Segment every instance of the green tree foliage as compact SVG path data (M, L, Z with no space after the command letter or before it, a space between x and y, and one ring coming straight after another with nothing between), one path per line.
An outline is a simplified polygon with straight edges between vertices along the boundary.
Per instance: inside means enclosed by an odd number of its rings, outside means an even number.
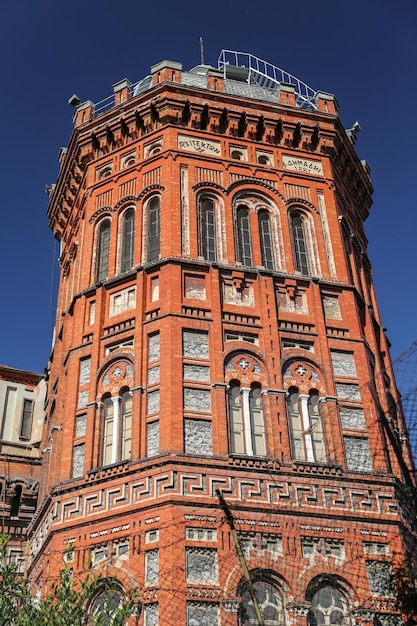
M123 626L129 617L134 614L137 602L136 594L131 593L126 597L122 594L120 584L116 578L96 575L88 567L81 579L73 580L71 568L68 564L61 569L58 580L52 583L49 594L39 603L34 602L27 579L19 573L16 563L10 562L7 556L7 547L11 538L0 533L0 626L69 626Z

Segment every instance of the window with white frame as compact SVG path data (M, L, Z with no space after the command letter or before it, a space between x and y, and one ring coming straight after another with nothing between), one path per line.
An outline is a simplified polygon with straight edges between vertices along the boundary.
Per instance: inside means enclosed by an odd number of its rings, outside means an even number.
M242 454L253 456L264 456L266 452L264 420L263 413L261 391L261 386L257 383L252 383L250 387L243 387L238 380L232 380L229 385L228 394L229 424L230 441L231 453Z
M290 216L292 237L294 253L294 263L295 269L305 276L310 274L306 232L304 221L305 219L302 213L298 211L293 211Z
M317 390L313 389L308 393L300 394L298 388L292 386L289 390L287 398L287 406L292 438L293 452L294 459L311 462L325 462L326 458L324 440L319 403L319 396Z
M96 244L96 281L100 282L104 280L108 277L109 255L110 245L110 219L102 219L98 226Z
M122 273L128 271L133 267L134 259L135 224L135 210L133 207L129 207L122 215L120 224L121 230L120 264L120 270Z
M103 400L103 424L102 447L102 465L104 466L119 462L130 458L131 454L132 409L132 396L129 390L124 390L121 395L113 396L107 395Z
M216 210L214 200L204 196L199 203L199 210L200 248L199 253L206 261L216 261L217 257L216 228Z
M147 259L149 262L157 260L160 255L160 196L154 196L148 201L147 208L147 252Z
M249 209L243 205L239 205L236 214L236 236L237 260L242 263L242 265L249 267L253 265L252 256L252 247L250 227Z
M269 212L265 210L261 210L258 214L258 219L259 235L261 251L262 265L267 269L274 270L274 264L273 249L271 228Z

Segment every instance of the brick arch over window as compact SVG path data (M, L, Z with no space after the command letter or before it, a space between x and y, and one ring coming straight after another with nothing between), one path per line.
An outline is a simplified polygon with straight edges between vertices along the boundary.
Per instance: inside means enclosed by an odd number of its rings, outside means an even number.
M272 570L260 569L250 571L252 585L252 589L255 593L256 598L259 610L262 616L265 626L285 626L286 622L284 604L285 604L284 595L286 588L285 583ZM239 626L257 626L259 622L252 594L247 581L243 578L238 585L236 595L242 599L238 610L238 622Z
M232 203L234 213L235 235L235 259L246 266L260 265L271 270L286 271L286 265L281 223L279 210L275 202L267 196L251 189L238 192L233 198Z
M306 591L306 600L311 604L307 616L307 624L310 626L350 626L352 622L350 610L350 600L351 590L347 582L338 576L327 574L322 574L312 579L309 584Z
M225 260L226 256L226 236L224 214L224 203L222 198L211 190L205 189L199 192L197 196L198 247L198 255L209 261L218 261Z
M316 236L314 226L313 216L302 206L291 206L288 211L288 216L293 252L293 262L295 271L307 276L312 275L317 276L321 276L321 270Z

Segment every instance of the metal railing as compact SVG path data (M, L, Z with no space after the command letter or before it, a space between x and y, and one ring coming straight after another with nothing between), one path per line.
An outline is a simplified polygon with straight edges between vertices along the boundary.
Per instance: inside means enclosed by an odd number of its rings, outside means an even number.
M218 69L224 72L225 77L229 66L240 68L248 68L247 81L248 84L254 84L267 89L278 90L280 83L288 83L294 85L297 105L302 108L311 108L316 109L316 91L293 75L251 54L223 49L220 54L218 60Z

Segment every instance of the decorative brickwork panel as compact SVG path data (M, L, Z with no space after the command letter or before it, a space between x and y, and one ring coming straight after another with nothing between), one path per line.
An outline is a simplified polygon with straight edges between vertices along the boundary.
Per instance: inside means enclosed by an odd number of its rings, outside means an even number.
M148 414L155 413L159 412L160 406L160 393L158 389L154 391L148 393L147 402L147 410Z
M288 184L284 184L284 193L286 199L293 198L302 199L310 201L310 191L309 187L302 186L298 185Z
M209 382L210 378L210 371L209 367L189 364L184 364L183 369L183 376L184 380L194 380L204 382Z
M360 401L361 399L359 388L359 386L355 384L341 383L336 383L336 394L338 398L342 398L347 400L356 401Z
M86 384L90 381L91 360L90 356L89 358L81 359L80 364L79 385L82 386Z
M210 602L187 602L187 626L219 626L220 622L219 613L219 608L217 605Z
M160 380L160 369L159 365L149 369L148 372L148 384L151 385L159 382Z
M183 356L188 357L202 359L208 359L209 355L208 337L208 333L204 332L188 330L183 330Z
M194 276L186 275L184 281L184 297L197 300L206 300L205 279L202 277Z
M335 351L331 351L331 356L333 371L335 376L345 376L356 377L356 369L355 365L354 356L352 353L348 353Z
M112 205L112 190L110 190L100 194L96 197L96 204L95 206L96 210L103 207Z
M210 390L188 388L184 388L184 408L185 410L209 412L211 409L211 394Z
M151 362L159 360L160 356L160 337L159 333L149 336L148 343L148 362L152 363Z
M159 622L158 613L158 606L159 605L156 603L145 605L144 612L144 626L158 626Z
M159 300L159 277L155 277L151 279L151 302L155 302Z
M189 602L188 600L187 605L186 626L219 626L220 623L219 618L219 608L216 604L201 602Z
M216 583L218 575L217 572L217 551L213 549L195 548L186 548L186 572L187 582L202 583Z
M370 452L369 443L367 439L351 437L344 437L344 442L347 465L348 469L352 471L365 472L372 472L372 464Z
M111 317L119 314L126 310L133 309L136 307L136 287L130 287L114 293L110 295L109 312L109 317Z
M207 168L195 167L195 173L196 183L205 182L209 182L214 183L218 185L223 186L223 172L219 170L215 170Z
M77 407L80 408L84 407L86 406L88 402L89 392L88 390L86 390L79 392L78 395Z
M73 452L73 462L72 477L75 478L80 477L84 475L84 466L85 448L85 444L81 444L74 447Z
M119 199L127 197L136 195L136 180L135 178L128 181L127 181L119 186Z
M338 300L338 296L323 296L322 300L323 302L324 313L326 318L340 320L342 319Z
M78 415L76 418L76 427L75 436L78 437L85 436L86 434L86 429L87 417L84 413L83 415Z
M255 306L255 299L254 295L253 286L249 285L245 286L241 289L233 285L229 284L223 284L223 290L224 302L230 304L245 306Z
M384 561L366 561L366 567L370 589L373 595L384 596L388 596L392 595L392 568L391 563Z
M339 411L341 419L341 423L343 428L361 429L365 429L365 419L363 410L358 408L344 407L340 407Z
M147 456L150 457L155 456L159 454L159 421L155 421L147 424Z
M148 172L143 175L143 187L146 188L149 186L162 183L161 182L161 167L158 167Z
M153 550L145 552L145 580L146 584L151 585L158 584L159 578L159 553L157 549Z
M285 312L296 313L302 315L308 315L308 306L306 296L304 293L298 293L293 296L285 291L278 291L278 303L279 309Z
M212 455L212 426L211 422L201 420L185 419L184 422L184 442L185 452L188 454L199 454Z

